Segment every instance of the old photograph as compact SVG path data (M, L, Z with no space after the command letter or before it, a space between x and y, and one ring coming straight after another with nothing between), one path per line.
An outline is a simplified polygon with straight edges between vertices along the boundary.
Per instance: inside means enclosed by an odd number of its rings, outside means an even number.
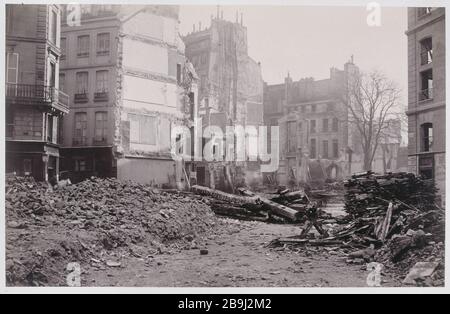
M114 3L4 3L4 169L2 187L4 207L4 288L56 287L213 288L368 288L445 287L446 127L446 6L388 6L374 1L352 5L270 4L166 4L148 2L140 4ZM268 309L269 298L250 305ZM188 299L179 308L191 306Z

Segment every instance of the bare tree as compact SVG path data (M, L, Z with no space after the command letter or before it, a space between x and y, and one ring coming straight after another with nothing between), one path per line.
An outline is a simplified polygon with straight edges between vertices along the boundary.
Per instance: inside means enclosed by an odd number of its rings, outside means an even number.
M383 74L377 71L373 71L369 73L356 73L349 81L345 102L348 106L350 127L359 134L360 141L355 145L361 145L364 159L363 166L366 171L370 170L378 148L388 138L392 138L392 123L399 120L403 114L400 104L400 94L401 92L396 83L390 80Z

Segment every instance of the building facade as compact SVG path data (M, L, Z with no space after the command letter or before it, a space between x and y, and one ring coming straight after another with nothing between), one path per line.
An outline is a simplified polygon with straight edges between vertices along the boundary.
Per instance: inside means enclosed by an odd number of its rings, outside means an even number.
M223 19L223 14L219 15L219 10L216 17L211 16L211 26L202 30L202 24L193 27L193 32L183 37L186 47L186 55L192 62L200 80L199 87L199 113L204 127L211 125L219 127L225 132L226 126L258 126L263 125L263 83L260 64L253 60L248 54L247 28L243 24L243 17L236 16L236 22L227 21ZM221 188L232 180L238 184L247 184L258 181L261 176L258 163L242 161L226 163L222 162L202 163L196 163L195 176L199 184Z
M434 180L444 201L445 197L445 140L446 136L445 93L445 8L408 8L408 29L406 33L408 37L408 79L409 83L408 94L408 167L409 171Z
M266 126L280 126L280 164L279 171L275 174L266 174L265 178L267 183L274 182L284 185L296 185L304 183L322 183L328 181L341 180L354 173L364 171L364 153L361 146L361 136L355 124L351 123L350 114L347 102L350 98L349 89L350 83L360 72L359 68L355 65L352 59L344 65L344 69L330 68L330 78L322 80L315 80L311 78L304 78L294 82L289 74L283 84L271 85L265 85L264 94L264 114ZM387 121L390 135L380 139L372 164L372 171L382 173L395 171L399 169L398 158L401 142L401 126L400 121Z
M349 163L351 159L351 155L348 149L349 127L347 106L344 101L350 76L359 69L351 62L347 62L343 71L331 67L329 79L315 80L311 78L306 78L295 81L288 75L283 84L273 85L265 85L264 100L264 115L267 126L280 126L280 167L278 173L270 179L282 184L287 185L316 180L320 181L343 178L350 170Z
M64 168L77 181L91 176L112 177L160 186L165 185L175 186L185 180L183 165L175 163L171 155L171 131L175 125L189 125L196 113L197 94L196 77L184 55L184 46L178 34L178 6L119 5L81 5L81 25L73 26L63 22L62 39L63 60L61 64L61 80L67 93L72 101L71 112L64 120L64 136L62 153L64 157Z
M6 172L24 176L33 176L36 180L45 181L52 179L58 179L60 164L60 120L69 110L69 100L67 95L59 89L59 71L61 54L60 45L60 29L61 9L60 5L26 5L6 4L6 77L5 95L6 119Z

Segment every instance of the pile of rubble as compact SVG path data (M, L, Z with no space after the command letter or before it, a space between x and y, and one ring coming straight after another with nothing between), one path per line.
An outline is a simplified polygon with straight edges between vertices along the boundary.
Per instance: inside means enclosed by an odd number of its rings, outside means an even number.
M365 172L367 173L357 174L345 182L346 192L346 211L354 218L363 216L367 216L368 212L371 216L376 216L386 211L386 203L394 199L399 205L399 212L403 209L416 209L420 211L426 211L433 208L435 201L436 193L436 189L434 185L431 181L423 180L411 173L390 173L383 175L378 175L371 172Z
M103 179L93 178L75 185L69 185L54 189L43 183L37 183L27 178L9 178L6 183L7 258L7 275L8 285L66 285L61 274L68 262L90 263L101 267L120 264L120 258L124 256L144 257L174 249L195 248L200 247L203 237L214 232L219 223L210 208L200 200L179 192L169 193L131 182L123 182L113 179Z
M231 194L201 186L192 186L192 192L199 196L211 206L211 208L216 214L237 219L279 223L297 223L303 221L309 204L309 199L304 191L291 191L287 189L283 189L274 194L268 195L257 194L244 188L237 189L240 195Z
M347 217L323 220L323 227L326 233L304 235L287 238L276 239L271 245L289 245L337 246L347 251L347 263L366 263L375 261L384 265L386 271L391 272L405 284L441 285L443 281L444 264L445 216L444 210L435 204L435 194L436 190L433 184L408 173L399 173L383 175L378 175L369 172L362 174L356 175L346 182L347 192L345 196L346 201L345 208L348 213ZM422 282L425 276L427 281Z

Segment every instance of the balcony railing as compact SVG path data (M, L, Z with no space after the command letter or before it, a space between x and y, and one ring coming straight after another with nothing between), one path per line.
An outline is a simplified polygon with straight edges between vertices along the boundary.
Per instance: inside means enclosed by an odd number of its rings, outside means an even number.
M94 95L94 100L95 102L104 101L108 101L109 99L109 95L108 91L103 91L105 92L95 92Z
M54 88L50 86L38 85L15 84L7 83L6 86L6 97L19 98L39 101L44 102L52 102L54 99Z
M58 100L60 104L64 106L69 107L69 96L63 92L62 91L58 91Z
M87 144L87 138L85 137L75 137L72 142L73 146L86 146Z
M421 53L421 65L426 65L432 63L432 52L430 51L425 51Z
M26 105L49 105L54 106L58 109L62 111L67 113L69 109L69 97L64 93L51 86L39 85L22 84L18 84L6 83L6 97L7 101L11 102L15 102L19 104Z
M87 93L78 93L74 95L74 102L77 103L85 103L89 101Z
M97 136L93 138L93 145L103 145L107 144L107 139L106 137L98 136L97 138Z
M419 92L419 101L424 101L433 99L433 89L431 88L427 89L425 89Z

